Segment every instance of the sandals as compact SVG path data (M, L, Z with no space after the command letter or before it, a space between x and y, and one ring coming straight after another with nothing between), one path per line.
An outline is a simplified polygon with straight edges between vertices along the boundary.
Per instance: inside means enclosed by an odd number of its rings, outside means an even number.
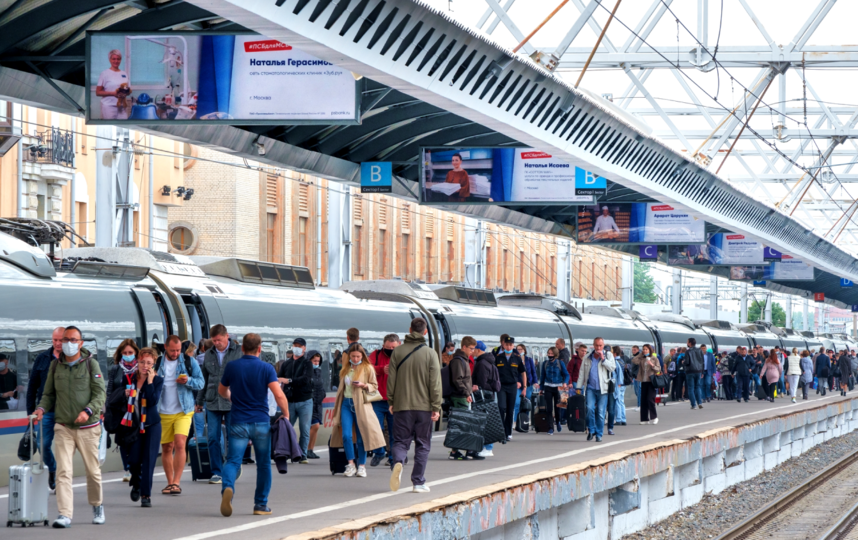
M169 484L160 492L165 495L181 495L182 491L179 485L175 484Z

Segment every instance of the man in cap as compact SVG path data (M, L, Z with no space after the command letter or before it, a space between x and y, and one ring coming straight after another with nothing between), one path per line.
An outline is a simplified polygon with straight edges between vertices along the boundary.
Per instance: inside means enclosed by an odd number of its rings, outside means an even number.
M603 206L601 210L602 211L601 215L597 217L593 231L593 235L595 236L602 232L616 231L616 233L621 233L613 218L610 214L609 208L607 206Z
M501 389L498 395L498 404L503 421L507 440L512 440L512 429L516 394L521 393L522 397L526 395L527 379L525 364L524 360L515 349L515 339L507 335L501 343L501 348L496 354L495 364L498 370L501 384Z

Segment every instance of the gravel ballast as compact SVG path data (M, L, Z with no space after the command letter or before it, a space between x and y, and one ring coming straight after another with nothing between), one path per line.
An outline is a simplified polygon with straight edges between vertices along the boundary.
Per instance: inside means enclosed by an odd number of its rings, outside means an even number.
M681 511L662 521L641 531L624 536L622 540L661 540L665 539L700 540L709 540L718 536L776 498L847 454L854 451L858 442L858 431L822 443L807 452L753 478L729 487L717 495L708 494L698 503Z

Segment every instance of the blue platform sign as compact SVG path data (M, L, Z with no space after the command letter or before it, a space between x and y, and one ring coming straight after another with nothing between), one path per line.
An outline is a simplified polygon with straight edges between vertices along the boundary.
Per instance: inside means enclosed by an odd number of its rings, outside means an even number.
M765 247L763 253L764 261L782 261L782 253L770 247Z
M858 305L851 305L851 311L854 313L858 313Z
M766 281L762 281L754 280L753 282L753 286L758 287L765 287L766 285Z
M576 167L575 174L575 195L605 195L607 191L607 182L606 178L597 176L592 172Z
M639 259L642 261L658 261L658 245L639 245Z
M840 284L841 288L852 288L854 283L850 280L845 278L841 278L840 280Z
M361 164L361 193L392 193L392 164L389 162L365 162Z

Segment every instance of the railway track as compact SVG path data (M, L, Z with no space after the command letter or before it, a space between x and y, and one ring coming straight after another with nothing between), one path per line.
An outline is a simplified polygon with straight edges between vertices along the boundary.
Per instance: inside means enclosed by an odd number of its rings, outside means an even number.
M858 463L858 451L842 458L796 487L777 498L754 514L720 535L715 540L768 540L772 538L810 540L858 540Z

